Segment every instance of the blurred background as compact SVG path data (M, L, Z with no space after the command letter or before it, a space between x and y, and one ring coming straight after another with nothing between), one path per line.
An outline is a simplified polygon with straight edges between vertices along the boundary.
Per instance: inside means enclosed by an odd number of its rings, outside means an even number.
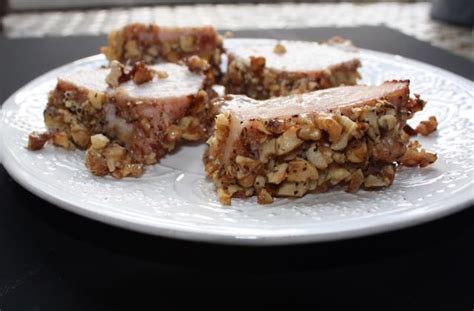
M295 1L197 0L0 0L1 36L13 38L18 37L66 36L79 35L98 35L107 33L112 29L134 21L153 22L170 25L211 24L220 29L232 30L253 29L267 29L321 27L355 27L363 25L384 25L467 58L474 60L473 14L474 0L390 1Z

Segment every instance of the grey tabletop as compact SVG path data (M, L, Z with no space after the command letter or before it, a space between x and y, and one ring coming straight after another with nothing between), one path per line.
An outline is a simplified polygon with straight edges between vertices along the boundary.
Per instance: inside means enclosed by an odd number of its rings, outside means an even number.
M462 27L431 18L432 7L436 16L452 15L454 11L468 19L472 14L472 8L462 11L462 5L466 6L469 0L446 1L442 0L422 1L375 1L359 0L351 2L334 0L330 1L254 1L240 1L233 3L229 0L223 1L158 1L148 0L134 1L126 0L112 1L116 5L122 3L131 5L138 2L149 6L137 6L106 8L90 8L86 10L80 8L87 6L84 1L54 0L48 11L11 12L4 19L6 37L31 37L93 35L103 35L130 22L155 23L170 25L197 24L201 23L210 24L221 29L239 30L252 29L280 29L332 27L388 26L410 36L465 57L474 60L474 43L471 27ZM47 1L24 0L10 2L12 9L32 9L44 6ZM186 5L159 5L159 3L178 4L188 3ZM61 6L70 8L70 10L58 10ZM449 6L445 5L454 2Z
M374 236L337 242L279 247L234 247L182 241L144 235L108 226L64 211L32 195L11 179L0 165L0 310L89 310L146 309L141 307L173 309L191 303L196 307L200 304L221 309L266 308L283 304L307 305L312 307L399 310L416 309L439 310L472 310L474 300L473 279L474 208L470 208L451 216L420 226ZM97 53L98 46L105 42L105 37L85 36L81 37L26 39L0 39L0 102L25 83L48 70L76 59ZM322 40L336 34L350 38L359 47L394 53L424 61L473 79L473 63L387 28L379 27L358 27L252 31L238 31L237 37L268 37L309 40Z

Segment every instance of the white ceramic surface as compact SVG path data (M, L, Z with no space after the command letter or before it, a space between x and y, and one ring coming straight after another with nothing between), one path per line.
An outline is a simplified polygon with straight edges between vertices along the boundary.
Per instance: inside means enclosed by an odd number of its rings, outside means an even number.
M12 177L27 189L45 200L75 213L117 226L161 236L221 243L262 245L325 241L367 235L417 224L447 215L473 204L474 196L474 120L473 110L474 84L468 80L438 68L397 56L365 50L361 50L363 83L376 84L388 79L410 79L412 91L421 94L430 104L413 120L412 124L433 114L439 119L439 130L429 137L419 139L426 149L436 151L440 159L431 167L423 169L400 169L392 186L385 190L349 194L339 190L317 195L308 195L300 199L277 199L274 204L262 206L257 204L255 198L235 200L230 208L219 205L211 183L204 176L201 159L205 144L186 145L162 160L161 164L149 167L142 178L117 180L110 177L100 178L93 176L84 168L82 151L69 152L49 146L35 153L25 149L28 133L34 130L44 130L42 112L45 106L48 91L54 88L56 77L69 71L100 66L106 61L99 55L79 60L42 75L19 90L4 103L0 121L0 148L3 165ZM232 39L225 44L246 44L252 41L244 39Z

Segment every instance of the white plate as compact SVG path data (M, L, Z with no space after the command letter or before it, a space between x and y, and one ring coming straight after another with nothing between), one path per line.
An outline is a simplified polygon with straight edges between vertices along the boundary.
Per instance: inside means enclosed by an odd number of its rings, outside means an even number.
M148 167L143 177L138 179L129 178L121 180L94 177L84 168L82 151L69 152L49 146L40 152L30 152L24 148L29 131L44 129L42 114L49 90L53 89L58 75L69 71L97 67L105 63L101 55L82 59L44 74L20 89L5 102L1 119L0 146L3 164L11 176L27 189L40 197L69 211L104 222L137 231L175 238L223 243L264 245L324 241L367 235L409 226L444 216L466 207L473 202L474 160L473 83L463 78L435 67L401 57L367 50L361 50L363 83L376 84L388 79L411 79L411 90L429 101L425 111L419 114L414 122L435 114L439 121L439 130L430 137L420 139L423 146L438 153L439 159L432 167L423 169L401 169L391 187L385 190L350 194L338 190L294 200L278 198L274 204L262 206L257 204L255 198L233 200L232 207L223 207L218 202L211 183L204 177L201 159L205 144L185 146L163 159L160 165ZM250 40L234 39L226 44L246 44Z

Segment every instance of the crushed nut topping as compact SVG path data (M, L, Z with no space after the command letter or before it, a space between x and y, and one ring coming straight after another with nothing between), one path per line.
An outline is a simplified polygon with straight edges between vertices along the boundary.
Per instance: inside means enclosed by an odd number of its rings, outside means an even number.
M109 140L105 135L101 134L97 134L92 136L91 137L91 144L92 148L97 149L102 149L106 147L109 142Z
M258 194L257 201L260 204L268 204L273 203L273 198L268 191L264 188L265 189L261 189Z
M65 149L70 150L74 149L75 147L72 141L70 140L69 139L67 133L63 131L59 131L61 132L55 132L52 136L52 141L54 145L61 147Z
M203 72L209 69L210 67L209 63L204 59L203 59L196 55L190 56L192 57L187 58L185 62L187 66L191 72Z
M156 70L153 72L155 72L159 80L160 79L164 79L168 78L168 73L165 71Z
M408 124L406 124L403 129L404 129L404 132L410 136L415 136L419 133Z
M27 149L32 150L39 150L43 148L46 143L51 137L51 133L47 132L40 133L35 131L29 134L28 139Z
M352 41L349 40L339 36L336 36L322 42L321 43L326 45L339 47L344 49L347 50L351 50L353 51L358 49L353 45Z
M148 68L143 62L137 62L132 68L130 72L130 76L131 76L134 83L138 85L151 81L153 78L153 71Z
M167 73L163 71L156 71L151 69L142 62L136 62L129 70L122 64L115 60L110 63L110 72L106 78L106 81L109 86L116 88L121 84L132 80L135 84L139 85L148 82L152 80L155 74L157 75L159 79L163 79L168 77Z
M437 159L437 155L426 151L426 150L421 148L421 146L419 142L415 140L410 142L409 143L406 151L402 158L399 161L399 163L405 166L416 167L424 167L435 162Z
M96 143L100 146L94 146L94 142L86 152L86 159L85 164L94 175L101 176L109 174L116 178L131 177L137 177L142 175L144 165L139 163L135 163L128 152L127 149L116 143L108 144L108 138L107 141L106 146L101 147L105 141L103 135L99 134L100 135L95 135L97 140Z
M125 82L129 80L129 77L126 75L125 70L125 66L119 62L115 60L110 63L110 73L107 75L106 80L107 84L111 87L118 87L120 84Z
M266 59L263 57L257 57L251 56L250 59L250 69L253 71L258 71L262 70L265 66L266 62Z
M283 44L279 43L277 43L274 48L273 51L276 54L285 54L287 50L286 51L286 47Z
M142 61L148 64L153 64L164 61L175 63L179 63L183 61L191 55L197 55L208 62L211 67L206 74L206 82L210 85L220 80L221 74L221 56L224 52L223 43L223 38L219 35L215 29L209 26L177 27L170 27L153 24L132 23L119 29L110 32L108 38L108 46L102 47L101 51L103 52L109 61L116 60L128 64L133 64L136 62Z
M241 122L240 136L230 146L227 141L236 117L230 112L219 114L216 119L214 135L208 140L209 148L204 156L206 174L215 182L219 200L224 204L231 204L231 199L256 195L258 204L272 203L274 197L300 197L310 192L323 192L337 185L344 186L347 192L354 192L360 189L376 189L390 186L394 179L397 165L424 167L436 161L436 155L422 149L418 142L409 142L404 126L413 113L423 108L424 102L417 97L411 99L407 97L403 107L397 106L386 100L381 100L371 105L355 108L349 111L316 112L310 115L295 115L286 118L278 117L267 119L251 119Z
M428 120L425 121L421 121L417 127L415 128L416 132L424 136L426 136L430 134L435 131L436 131L438 124L437 120L435 116L430 116Z
M300 94L322 89L344 85L355 85L360 77L357 69L362 65L357 57L348 62L331 65L326 68L291 71L290 68L278 67L269 66L268 59L265 59L265 53L270 53L279 56L287 55L291 50L291 46L288 42L273 42L268 47L270 50L262 54L257 54L249 58L246 53L241 53L238 48L235 51L229 50L227 70L222 80L222 84L226 87L226 94L244 94L255 99L265 99L296 94ZM334 46L336 49L357 53L357 48L351 45L350 41L342 39L335 39L330 43L324 43L325 46ZM269 54L267 58L271 58Z

